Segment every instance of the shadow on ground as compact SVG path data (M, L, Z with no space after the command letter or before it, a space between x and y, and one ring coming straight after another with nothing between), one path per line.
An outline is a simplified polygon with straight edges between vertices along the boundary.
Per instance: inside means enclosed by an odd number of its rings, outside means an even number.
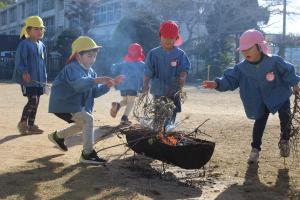
M20 137L24 137L22 135L18 134L14 135L9 135L1 139L0 140L0 146L2 144L10 141L16 139Z
M230 200L234 199L245 200L281 200L288 199L288 195L290 190L288 169L279 169L278 171L276 183L272 186L261 183L258 174L259 164L252 164L248 166L245 176L245 182L241 185L236 184L232 185L217 197L216 200Z
M150 164L151 160L146 159L138 164L132 165L132 158L120 159L114 160L110 162L105 166L94 166L79 164L66 166L68 165L57 161L62 154L57 154L29 161L25 166L21 166L11 169L11 172L7 172L0 175L0 199L10 198L15 197L28 200L49 198L58 200L63 199L85 199L91 197L105 199L132 199L143 196L155 199L184 199L196 197L200 197L202 193L201 189L185 185L173 178L165 180L158 171L151 169ZM46 184L52 181L58 182L56 184Z

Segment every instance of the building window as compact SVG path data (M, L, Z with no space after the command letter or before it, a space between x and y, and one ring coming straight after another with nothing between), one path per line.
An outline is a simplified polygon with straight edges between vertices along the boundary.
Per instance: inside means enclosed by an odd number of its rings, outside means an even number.
M42 3L42 11L47 11L53 9L54 9L54 0L43 0Z
M27 7L28 9L28 16L37 15L38 13L38 0L29 0L27 1L28 5Z
M9 21L11 22L15 22L17 19L17 7L16 6L14 7L9 9Z
M43 19L46 29L45 35L47 36L52 35L56 34L55 33L55 17L53 16L49 17Z
M119 2L115 2L113 3L108 3L100 6L98 10L98 12L96 12L95 19L95 23L98 24L106 24L116 22L120 20L121 16L121 3Z
M1 13L1 25L6 25L7 23L7 11L5 11Z
M58 7L57 5L58 9L59 10L63 10L64 8L64 0L59 0L58 3Z
M12 30L8 33L11 35L16 35L16 30L14 30L16 29Z
M25 3L21 3L20 6L20 14L21 12L20 16L22 19L25 18L26 14L25 16Z

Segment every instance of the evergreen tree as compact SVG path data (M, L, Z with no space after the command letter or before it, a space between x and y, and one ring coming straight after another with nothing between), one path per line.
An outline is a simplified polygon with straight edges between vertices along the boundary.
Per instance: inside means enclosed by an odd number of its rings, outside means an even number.
M74 40L78 37L80 36L80 31L77 29L66 29L59 35L56 42L55 49L62 55L62 59L65 60L70 56L71 52L71 45Z
M77 25L76 27L70 27L73 28L80 28L83 34L86 35L90 29L94 26L94 22L95 14L97 11L101 3L101 0L71 0L67 7L65 16L72 22L75 23L76 21Z
M263 7L260 7L257 0L216 0L213 8L207 17L206 22L206 26L208 34L206 41L210 43L205 45L210 48L206 51L202 53L207 63L221 69L216 69L215 72L219 72L223 71L224 67L230 64L231 61L234 57L231 53L238 47L239 37L244 31L252 28L259 29L258 22L267 23L269 19L269 13L267 9ZM237 51L235 55L235 61L239 63L239 55ZM215 74L216 76L221 74Z
M135 17L132 16L123 18L118 25L113 35L111 40L101 44L104 48L100 50L100 54L97 59L96 68L99 74L105 75L109 75L111 71L111 67L113 63L122 62L123 58L127 53L128 46L132 43L139 43L143 48L145 56L149 50L159 45L159 21L151 15L147 13L138 13Z
M7 6L16 2L15 0L0 0L0 9L7 7Z

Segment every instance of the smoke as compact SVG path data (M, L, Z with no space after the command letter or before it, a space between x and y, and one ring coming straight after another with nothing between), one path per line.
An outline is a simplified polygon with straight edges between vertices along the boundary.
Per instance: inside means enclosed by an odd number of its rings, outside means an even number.
M115 30L111 39L105 41L101 40L101 36L95 35L94 37L97 42L103 46L98 57L94 68L95 68L98 74L105 75L111 75L111 68L112 64L120 62L124 59L123 58L127 53L128 46L132 43L138 43L142 46L145 56L148 51L155 47L159 46L159 21L154 17L147 13L139 13L135 16L132 16L123 18L120 22Z

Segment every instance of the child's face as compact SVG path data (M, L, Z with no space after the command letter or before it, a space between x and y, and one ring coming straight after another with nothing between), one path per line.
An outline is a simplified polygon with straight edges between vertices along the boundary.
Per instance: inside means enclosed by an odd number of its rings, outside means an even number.
M261 58L261 52L257 47L255 44L254 46L253 46L250 48L242 51L242 53L246 60L250 62L256 62L260 60Z
M80 64L85 65L83 66L87 69L89 68L95 63L97 55L97 51L91 51L87 52L82 54L83 55L79 54L78 53L77 59Z
M167 50L171 50L173 48L176 41L176 39L174 38L165 38L161 36L161 44L163 48Z
M32 27L30 28L29 29L28 27L27 32L31 39L35 40L35 41L39 40L43 38L45 29L44 28Z

